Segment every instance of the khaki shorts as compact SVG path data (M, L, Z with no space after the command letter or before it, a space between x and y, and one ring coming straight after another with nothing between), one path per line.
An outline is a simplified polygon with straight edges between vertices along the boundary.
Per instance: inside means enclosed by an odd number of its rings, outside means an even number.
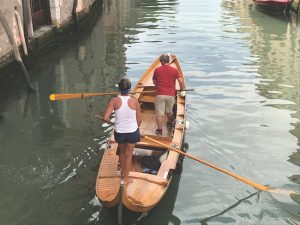
M164 116L165 112L168 113L172 112L174 103L175 103L175 97L173 96L161 95L157 95L155 99L155 111L156 115L163 116Z

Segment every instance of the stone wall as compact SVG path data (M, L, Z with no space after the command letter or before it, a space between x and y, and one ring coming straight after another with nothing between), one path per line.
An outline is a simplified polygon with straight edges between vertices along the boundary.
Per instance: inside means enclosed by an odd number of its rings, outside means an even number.
M72 15L74 0L50 0L50 7L52 23L58 27L63 25L71 20L72 20ZM88 11L90 7L95 1L96 0L77 0L77 2L76 13L80 15L81 14Z
M54 27L59 27L67 25L73 20L72 16L73 6L75 0L49 0L51 18L51 22ZM21 45L21 41L16 21L14 15L14 8L16 7L23 20L22 0L0 0L1 10L9 24L10 27L14 35L17 45L19 46ZM0 69L3 63L13 60L12 53L12 48L4 29L0 22ZM89 12L89 10L93 3L101 0L77 0L76 14L79 16Z
M52 24L58 26L58 27L70 20L71 20L72 16L72 14L73 4L74 0L50 0L50 9Z
M1 9L0 7L0 9L6 19L18 45L22 44L21 43L21 42L16 21L14 14L14 8L16 7L20 15L22 15L22 13L21 0L9 0L11 1L4 0L0 0ZM12 53L12 48L6 33L1 23L0 24L0 63L4 61L10 57Z

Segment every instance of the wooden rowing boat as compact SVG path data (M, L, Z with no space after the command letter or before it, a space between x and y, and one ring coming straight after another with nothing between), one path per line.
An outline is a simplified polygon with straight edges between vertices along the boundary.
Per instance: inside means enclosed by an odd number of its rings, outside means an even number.
M285 13L288 8L290 1L288 0L253 0L254 3L257 9L266 13L274 15L281 15Z
M176 168L180 155L173 151L169 151L165 148L142 137L140 142L136 144L133 155L132 166L129 175L134 181L125 186L122 195L122 203L130 210L136 212L145 212L150 210L158 204L166 192L172 179L172 173ZM155 131L157 129L155 116L154 101L156 95L154 85L152 81L152 76L155 68L161 65L158 57L141 77L136 86L134 87L133 92L143 92L133 95L138 99L141 106L142 116L142 122L140 128L141 134L146 135L156 140L173 147L180 149L184 138L186 117L186 104L185 97L181 97L178 91L174 107L174 112L176 116L176 121L175 125L171 130L166 127L167 118L165 116L162 136L156 136ZM101 203L105 207L114 207L119 201L119 194L121 181L118 148L118 144L116 143L112 132L100 164L96 181L96 193ZM171 60L170 65L178 69L180 75L184 78L179 62L175 55L170 55ZM145 168L145 159L158 161L158 169ZM168 151L167 159L159 161L162 157ZM176 82L176 89L179 90L179 84ZM146 171L150 169L152 173L146 173Z

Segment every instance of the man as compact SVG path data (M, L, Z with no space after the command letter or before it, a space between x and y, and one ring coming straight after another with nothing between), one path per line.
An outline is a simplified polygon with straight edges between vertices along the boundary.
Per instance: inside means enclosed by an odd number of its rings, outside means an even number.
M171 129L174 118L173 117L173 106L175 102L176 89L176 80L178 81L180 86L180 90L184 91L184 82L177 69L169 65L169 61L170 59L168 55L161 55L160 60L162 65L156 68L153 75L153 82L156 87L157 95L155 99L155 107L157 127L156 134L158 135L162 135L162 125L164 114L167 113L168 122L167 123L167 127Z
M128 176L132 161L132 156L135 144L140 141L140 134L139 127L141 123L141 112L139 103L137 99L130 97L129 92L131 87L131 83L128 79L122 78L118 85L121 95L118 96L111 99L104 113L103 120L105 122L109 122L109 118L113 111L115 112L114 135L115 141L117 142L120 149L120 156L121 172L124 179L124 183L125 185L132 182L132 179Z

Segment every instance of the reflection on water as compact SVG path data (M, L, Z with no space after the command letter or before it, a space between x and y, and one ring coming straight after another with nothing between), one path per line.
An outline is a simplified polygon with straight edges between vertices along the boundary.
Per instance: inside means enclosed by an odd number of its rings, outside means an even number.
M258 71L262 76L262 81L257 85L257 89L261 95L269 99L264 104L277 108L287 110L294 119L290 122L294 126L289 130L294 136L298 138L298 143L300 136L298 130L299 118L299 96L298 94L300 85L299 80L300 69L299 65L300 53L299 31L296 25L281 18L281 20L276 18L266 18L261 14L254 10L249 10L251 16L262 32L257 31L253 36L252 41L252 53L258 56L261 65L259 66ZM299 166L300 153L298 148L297 151L292 152L288 161ZM288 178L293 182L300 184L299 175L294 175Z
M96 92L115 91L115 85L121 77L127 76L135 83L144 71L159 54L169 52L175 53L180 61L189 87L196 89L188 95L188 115L191 126L186 135L190 153L256 182L299 192L300 176L299 128L300 110L299 92L300 56L299 27L295 23L265 15L252 7L252 1L205 0L143 0L123 1L105 0L100 14L95 16L85 31L80 33L42 57L30 72L38 89L35 95L26 95L22 80L9 80L1 84L0 109L0 210L1 224L114 224L116 214L103 209L95 196L94 184L105 141L111 128L102 126L93 116L102 113L109 97L101 97L77 100L50 102L48 98L50 93ZM221 173L186 158L181 178L177 178L163 202L140 224L188 224L192 222L206 224L296 224L300 222L299 216L300 208L299 204L286 196L277 196L261 193L259 198L251 197L254 189ZM128 214L129 224L136 218Z
M188 224L196 223L200 223L202 225L207 225L208 223L209 222L214 220L214 218L218 218L217 221L224 222L233 222L235 221L231 218L219 217L222 215L236 207L240 205L241 203L246 202L246 200L256 195L258 195L257 198L259 198L259 195L260 191L258 191L258 192L250 194L250 195L244 198L237 201L236 203L217 214L206 218L196 219L191 219L187 221L184 221Z

